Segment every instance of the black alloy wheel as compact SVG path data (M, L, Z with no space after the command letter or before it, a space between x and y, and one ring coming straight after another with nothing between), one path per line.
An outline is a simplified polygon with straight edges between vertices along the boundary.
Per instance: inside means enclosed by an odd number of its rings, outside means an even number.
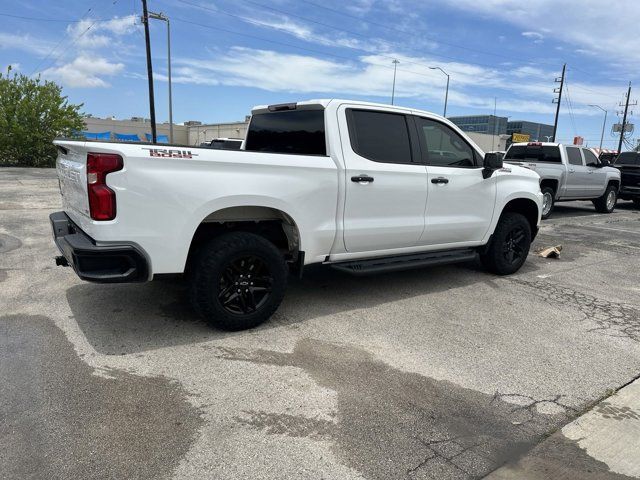
M223 270L219 280L218 299L222 307L231 314L244 315L255 312L267 303L273 287L273 278L264 260L257 255L247 255L232 259Z
M509 231L505 237L503 244L503 252L505 260L512 265L519 263L523 257L528 253L528 243L526 234L522 226L517 225L510 231Z

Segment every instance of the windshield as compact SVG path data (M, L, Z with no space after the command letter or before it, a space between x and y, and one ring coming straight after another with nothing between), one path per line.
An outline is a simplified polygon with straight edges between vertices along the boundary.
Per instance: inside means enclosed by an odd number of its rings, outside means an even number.
M556 146L524 145L516 145L510 147L506 153L505 160L515 160L533 162L538 162L561 163L560 148Z

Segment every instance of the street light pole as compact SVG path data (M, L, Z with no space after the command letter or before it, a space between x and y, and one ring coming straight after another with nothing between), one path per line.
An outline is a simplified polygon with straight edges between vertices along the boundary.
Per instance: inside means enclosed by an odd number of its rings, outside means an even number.
M391 104L392 106L394 104L395 84L396 80L396 76L397 64L401 63L396 59L394 59L392 63L394 64L393 87L392 85L392 89Z
M448 96L449 85L450 79L450 75L441 68L439 67L429 67L429 69L436 70L440 70L447 78L446 89L445 96L444 109L443 116L446 117L447 108Z
M171 67L171 44L170 25L170 21L168 17L160 11L160 13L148 12L148 17L166 22L167 28L167 41L168 63L168 82L169 116L169 143L173 143L173 127L172 104L172 90Z
M602 147L604 134L606 125L606 122L608 111L602 107L598 105L594 104L589 104L589 106L598 108L603 111L605 112L601 135L599 150L602 151Z
M152 61L151 57L150 40L148 17L147 2L146 0L142 0L143 11L142 20L144 25L145 35L146 54L149 98L149 102L152 137L152 143L155 144L157 140L156 127L155 108L153 84Z

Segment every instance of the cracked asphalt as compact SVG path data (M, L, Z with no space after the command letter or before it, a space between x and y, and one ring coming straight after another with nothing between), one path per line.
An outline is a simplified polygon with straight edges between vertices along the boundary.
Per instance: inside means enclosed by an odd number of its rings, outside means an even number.
M572 470L562 478L627 478L601 459L590 457L575 441L563 436L558 430L597 402L640 374L640 212L625 202L611 215L598 215L589 202L559 204L552 218L545 222L533 248L562 244L561 259L544 259L532 253L521 272L508 278L486 274L474 263L358 278L321 267L309 268L303 280L292 280L283 305L269 323L252 331L228 333L209 329L190 311L179 279L132 285L97 285L80 282L71 270L55 266L48 214L61 208L54 170L5 168L0 171L0 449L2 478L91 479L111 478L312 479L478 479L533 452L540 467L561 464ZM602 415L631 415L603 406Z

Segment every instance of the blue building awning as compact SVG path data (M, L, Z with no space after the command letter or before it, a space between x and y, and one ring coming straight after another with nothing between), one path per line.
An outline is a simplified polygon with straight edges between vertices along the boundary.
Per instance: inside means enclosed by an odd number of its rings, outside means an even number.
M110 140L111 138L111 133L110 131L102 132L92 132L82 131L81 133L86 139L99 140Z
M140 141L139 136L136 134L125 134L115 133L115 139L121 141L131 141L135 142Z
M156 135L157 143L169 143L169 140L167 135ZM152 141L152 135L149 133L145 133L146 140L150 142Z

